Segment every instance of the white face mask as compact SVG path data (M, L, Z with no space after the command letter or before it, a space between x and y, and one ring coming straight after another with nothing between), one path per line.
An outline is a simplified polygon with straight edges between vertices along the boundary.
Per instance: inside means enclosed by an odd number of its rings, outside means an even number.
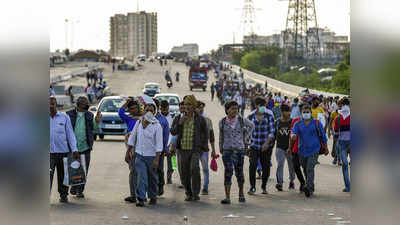
M311 113L302 113L303 119L308 120L312 119L311 118Z

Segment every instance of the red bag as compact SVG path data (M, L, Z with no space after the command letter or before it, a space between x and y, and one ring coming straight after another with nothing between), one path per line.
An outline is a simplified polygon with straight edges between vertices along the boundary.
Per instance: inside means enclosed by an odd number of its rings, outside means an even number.
M215 173L216 171L217 173L218 167L216 160L218 157L219 159L219 154L217 154L214 159L213 157L210 164L211 171L212 169Z

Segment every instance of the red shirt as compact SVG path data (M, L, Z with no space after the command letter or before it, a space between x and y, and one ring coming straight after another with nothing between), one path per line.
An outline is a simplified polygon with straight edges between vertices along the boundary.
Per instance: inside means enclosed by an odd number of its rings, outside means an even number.
M298 154L298 136L297 139L296 139L292 148L292 152ZM302 118L298 117L294 119L293 120L291 126L291 131L293 128L295 123L301 120L301 119Z

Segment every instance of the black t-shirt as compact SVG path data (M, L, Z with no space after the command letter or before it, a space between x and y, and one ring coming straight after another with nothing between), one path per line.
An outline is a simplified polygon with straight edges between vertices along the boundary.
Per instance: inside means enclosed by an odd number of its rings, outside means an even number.
M289 147L290 129L292 121L293 120L290 120L286 122L279 120L276 124L276 132L277 148L284 149L282 150L287 150Z

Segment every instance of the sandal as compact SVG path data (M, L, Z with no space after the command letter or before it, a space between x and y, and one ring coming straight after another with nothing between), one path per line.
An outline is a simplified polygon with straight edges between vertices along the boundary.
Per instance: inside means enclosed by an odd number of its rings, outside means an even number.
M239 196L239 202L243 203L246 202L245 197L243 196Z

